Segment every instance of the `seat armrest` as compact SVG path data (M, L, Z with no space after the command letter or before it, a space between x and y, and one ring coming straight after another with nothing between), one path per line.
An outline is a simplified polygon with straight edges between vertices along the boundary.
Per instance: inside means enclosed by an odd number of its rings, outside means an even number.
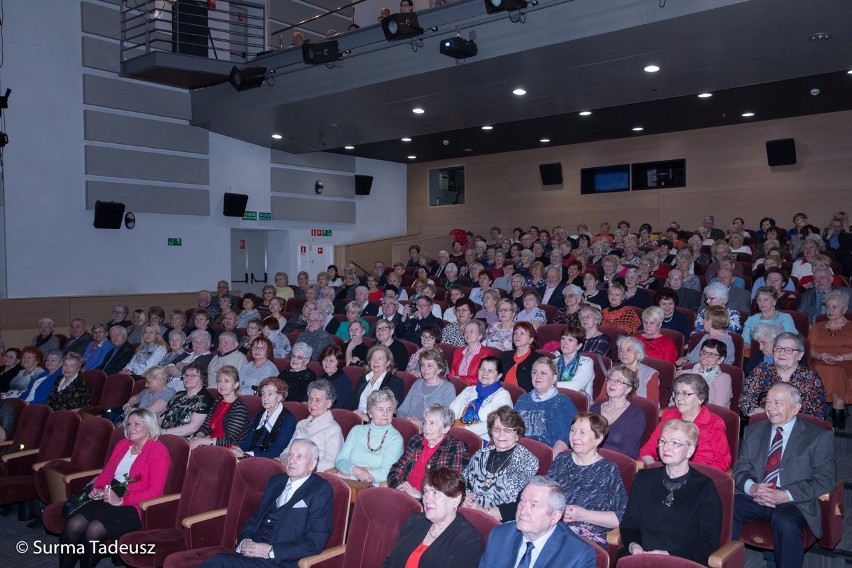
M66 493L69 495L73 495L82 491L88 483L90 481L103 471L100 469L94 469L68 474L63 477L66 487Z
M139 506L142 511L142 523L146 530L161 528L173 528L176 524L177 513L181 494L177 493L141 502Z
M227 512L227 508L222 508L194 515L183 518L182 525L185 530L185 542L189 550L202 547L213 546L220 544L224 530Z
M36 472L40 470L48 463L55 461L62 461L69 462L71 459L70 455L69 457L57 458L36 463L32 465L33 472Z
M620 528L615 528L608 532L606 536L606 540L608 544L620 548L622 544L620 532Z
M7 464L11 461L24 457L32 455L37 455L39 451L38 447L30 450L23 450L6 454L1 457L0 461Z
M8 440L0 442L0 448L8 446L12 444L13 442L13 440Z
M709 568L739 567L743 566L745 561L745 546L743 542L738 540L733 540L728 542L716 551L710 555L708 562Z
M298 563L298 568L310 568L316 566L319 568L320 564L325 568L337 567L342 565L344 552L345 554L346 545L340 545L325 550L318 554L302 558Z
M38 457L39 449L30 449L16 452L4 455L2 459L6 469L6 475L10 476L25 475L32 475L32 465L35 464Z

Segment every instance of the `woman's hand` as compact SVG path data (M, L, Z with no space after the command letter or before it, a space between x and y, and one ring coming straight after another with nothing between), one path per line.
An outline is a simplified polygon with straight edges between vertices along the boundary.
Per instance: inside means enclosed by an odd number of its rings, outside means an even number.
M362 422L368 422L369 420L369 416L365 413L358 410L353 411L361 418Z
M351 470L351 475L356 479L363 482L368 483L375 483L375 479L367 468L362 466L353 466Z
M563 517L563 521L567 523L576 522L582 522L586 520L586 515L588 510L584 508L577 505L570 504L566 506L565 511Z
M413 487L410 483L406 481L397 487L397 489L411 496L416 499L420 499L422 497L422 493Z
M237 459L240 459L247 456L246 455L241 448L237 446L235 446L231 448L232 453L234 454Z
M205 437L197 437L190 441L190 451L197 448L203 446L215 445L215 439L210 437Z
M110 487L107 487L106 492L104 497L104 501L105 501L111 505L116 506L121 506L123 499L118 495L112 491Z

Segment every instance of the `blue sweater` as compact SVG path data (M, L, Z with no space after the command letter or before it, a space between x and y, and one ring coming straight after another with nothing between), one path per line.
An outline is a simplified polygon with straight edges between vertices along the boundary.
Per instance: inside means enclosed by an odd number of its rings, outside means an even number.
M519 397L514 409L523 419L526 427L526 437L540 441L551 447L560 439L568 446L570 425L578 411L574 404L566 395L559 393L544 401L537 402L537 391L532 391Z
M45 404L49 395L53 389L54 385L61 375L62 369L60 368L51 374L44 380L40 383L36 389L35 394L31 403L34 404ZM20 399L25 400L27 399L34 384L40 377L35 377L28 386L19 396Z

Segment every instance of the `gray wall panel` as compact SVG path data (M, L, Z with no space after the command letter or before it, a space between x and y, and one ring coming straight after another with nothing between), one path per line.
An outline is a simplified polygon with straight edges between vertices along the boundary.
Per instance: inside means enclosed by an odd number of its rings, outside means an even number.
M85 74L83 78L83 102L86 104L116 109L189 120L191 116L190 96L188 92L182 92L148 85L141 82L109 78Z
M354 174L355 170L355 157L338 154L320 152L301 154L292 154L277 150L271 150L271 162L275 164L290 165L304 167L310 167L320 169L335 170L343 172L350 172Z
M120 31L120 23L121 19L119 10L86 2L81 3L81 28L82 32L118 40L121 38Z
M281 220L338 223L356 223L356 205L354 201L340 201L326 200L319 198L314 199L288 196L272 196L271 200L272 218L277 221Z
M186 125L107 113L87 109L84 113L84 135L86 140L98 141L203 154L207 154L209 150L209 132L203 129Z
M198 158L95 146L87 146L85 150L86 168L84 172L88 175L192 184L209 184L209 161L205 158Z
M355 183L353 175L340 175L321 172L316 172L279 168L271 168L270 183L271 192L278 192L295 193L309 195L315 195L315 183L319 180L324 184L323 196L347 197L355 197Z
M120 69L120 48L119 44L86 36L82 36L82 56L83 66L115 73L119 73Z
M116 182L86 181L86 208L93 211L96 200L107 201L114 201L124 203L127 211L149 213L210 216L210 200L209 191L205 189L184 188L133 184L127 184Z
M282 21L292 21L295 23L318 14L325 13L338 7L346 3L333 0L322 0L302 2L295 2L291 0L277 0L271 3L270 9L267 13L267 18ZM327 24L331 22L339 21L341 17L345 18L351 22L353 12L355 8L351 7L340 11L335 14L329 15L317 20L326 24L326 28L331 27ZM313 7L309 4L317 4Z

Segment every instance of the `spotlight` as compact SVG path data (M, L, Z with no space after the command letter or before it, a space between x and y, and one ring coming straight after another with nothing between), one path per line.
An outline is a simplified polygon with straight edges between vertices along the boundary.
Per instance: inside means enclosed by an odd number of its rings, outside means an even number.
M11 93L11 89L7 88L4 95L0 97L0 109L4 109L8 108L8 103L9 97Z
M473 40L467 40L461 37L457 36L440 41L439 49L440 53L454 58L458 60L476 56L478 52L478 48L476 44Z
M305 64L313 65L331 63L341 59L342 55L339 49L338 41L334 40L319 42L308 42L302 44L302 50L303 60Z
M4 148L9 142L9 138L7 134L3 132L0 132L0 149Z
M525 0L485 0L485 6L488 14L492 14L504 11L520 10L526 8L529 3Z
M243 91L258 88L266 81L267 71L266 67L246 67L241 70L235 65L229 74L228 81L237 91Z
M411 12L409 13L401 13L393 14L382 19L381 24L386 40L391 41L405 39L415 37L425 32L419 25L416 13Z

